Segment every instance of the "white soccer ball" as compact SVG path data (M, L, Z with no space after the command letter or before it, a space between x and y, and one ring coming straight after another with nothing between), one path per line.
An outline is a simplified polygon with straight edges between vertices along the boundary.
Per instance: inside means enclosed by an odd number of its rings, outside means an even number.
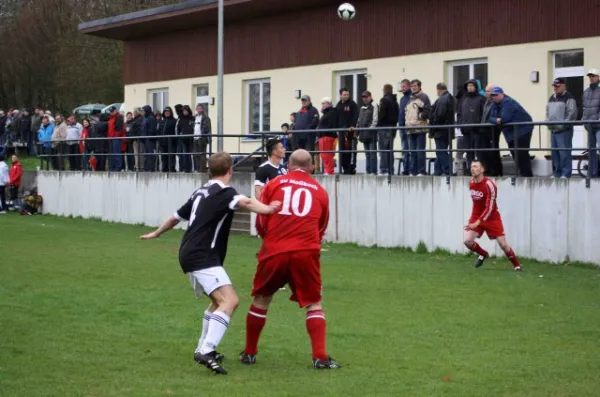
M346 21L354 19L356 12L355 8L352 4L348 3L343 3L338 7L338 11L337 11L339 18Z

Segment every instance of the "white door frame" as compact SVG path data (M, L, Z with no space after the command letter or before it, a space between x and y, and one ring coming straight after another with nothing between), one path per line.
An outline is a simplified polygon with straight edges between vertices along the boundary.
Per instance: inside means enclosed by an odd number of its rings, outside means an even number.
M585 71L583 66L579 67L554 68L553 73L554 79L558 78L579 77L583 79L585 74ZM581 147L579 148L587 147L587 136L585 128L582 126L575 126L573 138L572 147ZM574 155L581 155L583 151L579 150L575 150L571 152Z

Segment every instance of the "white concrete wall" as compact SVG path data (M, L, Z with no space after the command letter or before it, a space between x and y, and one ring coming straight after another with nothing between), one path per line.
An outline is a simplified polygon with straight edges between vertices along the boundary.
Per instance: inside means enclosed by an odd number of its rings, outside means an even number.
M416 247L422 241L429 250L440 248L455 252L465 252L462 242L463 230L471 210L471 200L468 189L468 178L453 178L448 185L445 178L423 177L406 178L394 177L389 185L386 177L357 176L340 176L337 182L335 177L316 176L330 195L330 223L326 238L330 242L353 243L368 246L376 245L384 247ZM509 178L498 178L499 205L508 239L519 256L560 263L565 259L600 264L600 181L593 180L590 188L585 188L585 180L518 179L514 187ZM98 218L109 221L156 226L177 209L206 178L195 174L174 175L119 173L101 173L39 172L38 177L39 192L44 196L44 213ZM231 184L241 193L251 196L254 177L249 174L236 174ZM493 242L483 237L481 245L497 255L502 254Z

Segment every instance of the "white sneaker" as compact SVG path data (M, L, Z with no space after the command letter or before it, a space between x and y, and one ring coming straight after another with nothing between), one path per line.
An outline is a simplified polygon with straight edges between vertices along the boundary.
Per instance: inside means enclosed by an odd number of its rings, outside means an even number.
M420 176L425 176L427 175L421 173L416 176L422 177Z
M565 176L561 176L560 179L567 179L569 178Z

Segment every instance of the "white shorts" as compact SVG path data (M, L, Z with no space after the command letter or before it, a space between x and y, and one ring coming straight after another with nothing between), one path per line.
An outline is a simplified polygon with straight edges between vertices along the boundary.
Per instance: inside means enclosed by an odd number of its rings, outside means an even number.
M225 270L222 266L217 266L208 268L187 273L197 297L201 297L205 293L208 297L217 289L223 286L232 284Z

